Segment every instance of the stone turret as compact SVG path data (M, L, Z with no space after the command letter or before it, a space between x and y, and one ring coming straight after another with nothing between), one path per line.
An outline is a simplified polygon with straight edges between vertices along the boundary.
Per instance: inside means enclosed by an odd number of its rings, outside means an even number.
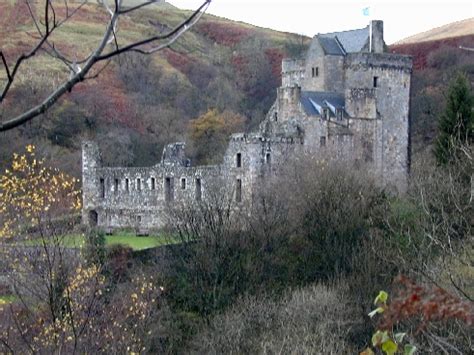
M291 118L295 117L299 115L299 111L301 94L301 87L296 85L291 87L282 87L277 89L277 100L278 114L277 121L284 122Z
M98 145L94 142L90 141L84 141L82 144L82 173L83 185L82 189L83 205L83 223L87 225L97 224L97 214L94 210L92 218L95 221L91 221L91 213L95 208L99 194L100 185L97 176L97 169L101 167L101 159Z
M282 62L282 87L291 87L296 85L301 86L304 78L305 66L305 61L300 59L284 59Z

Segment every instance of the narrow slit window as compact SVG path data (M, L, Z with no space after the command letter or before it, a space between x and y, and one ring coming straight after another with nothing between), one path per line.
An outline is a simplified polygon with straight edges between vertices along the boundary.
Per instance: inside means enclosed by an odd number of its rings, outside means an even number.
M100 178L100 196L101 198L105 198L105 182L104 178Z
M154 177L152 177L151 180L151 190L155 190L156 186L156 181Z
M141 184L141 180L139 177L137 180L137 190L140 191L141 191L142 187Z
M127 179L129 178L125 179L125 190L128 194L129 190L129 179Z
M378 83L378 78L379 77L375 76L373 78L373 86L374 88L378 87L379 81Z
M239 168L242 166L242 158L241 153L237 153L236 156L236 167Z
M278 114L276 111L274 114L274 120L275 122L278 121Z
M181 181L181 189L184 190L186 189L186 178L182 178Z
M236 202L241 202L242 200L242 181L241 179L237 179L236 182Z
M173 178L168 177L166 178L165 179L165 200L166 202L170 202L174 200L174 187Z
M114 192L117 193L118 193L119 189L120 182L119 179L116 178L114 181Z
M195 180L196 184L196 194L195 196L197 201L201 201L202 197L202 185L200 177Z

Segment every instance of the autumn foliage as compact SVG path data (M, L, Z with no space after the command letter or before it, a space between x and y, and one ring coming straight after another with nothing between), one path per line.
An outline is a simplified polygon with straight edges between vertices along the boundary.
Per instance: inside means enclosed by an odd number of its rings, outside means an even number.
M55 216L71 214L80 210L81 206L80 192L77 188L78 180L58 170L47 165L44 160L36 157L35 147L29 144L22 155L15 154L10 169L6 169L3 175L0 175L0 237L7 238L13 237L26 228L32 228L42 223L50 222L51 218Z
M474 307L472 303L464 301L442 289L438 287L429 287L418 284L412 280L404 276L399 276L395 281L398 290L391 302L383 314L380 324L380 329L390 329L398 323L409 320L414 320L418 323L417 332L425 329L430 323L437 322L443 322L451 320L459 320L469 327L474 324Z
M197 161L201 163L217 163L222 157L218 153L224 151L224 146L227 144L230 134L239 131L242 127L245 119L241 116L232 112L226 111L222 113L215 109L212 109L207 112L195 120L191 121L189 128L189 133L194 149L194 156Z
M68 222L65 228L57 228L57 220L76 212L82 207L76 179L46 164L45 160L37 157L35 147L29 144L23 154L15 154L11 165L0 178L0 234L4 239L0 241L2 264L8 265L2 273L8 280L9 287L4 290L13 301L0 303L0 353L117 353L121 352L138 353L146 350L145 340L150 331L151 319L156 319L160 290L153 276L142 275L139 271L125 283L114 284L104 271L104 266L84 258L80 250L68 248L64 242L65 233L70 233L74 231Z
M199 32L215 42L222 45L229 46L233 46L239 43L252 35L252 31L241 26L231 24L227 24L216 22L202 22L197 27Z

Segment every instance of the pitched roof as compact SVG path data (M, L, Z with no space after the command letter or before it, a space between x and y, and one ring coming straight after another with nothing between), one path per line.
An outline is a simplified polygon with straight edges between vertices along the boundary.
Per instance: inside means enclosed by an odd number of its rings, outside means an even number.
M319 39L321 44L321 39L326 38L337 38L337 39L343 47L344 51L348 53L360 52L366 44L368 42L370 33L369 26L360 29L322 34L316 35Z
M337 38L337 37L332 38L330 37L319 37L319 41L325 53L325 54L332 55L345 55L345 53L342 47Z
M302 91L300 101L306 113L311 116L320 115L323 108L328 108L330 113L330 117L335 117L335 110L340 109L344 110L345 102L344 95L342 94L331 92L324 92Z

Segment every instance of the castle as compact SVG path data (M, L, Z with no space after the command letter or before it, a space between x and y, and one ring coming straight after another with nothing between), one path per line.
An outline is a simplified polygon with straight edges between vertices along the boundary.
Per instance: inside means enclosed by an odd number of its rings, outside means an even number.
M133 227L143 230L163 227L164 214L171 204L204 200L214 179L221 179L233 189L236 203L241 204L251 201L254 191L270 166L276 170L288 160L288 154L307 154L339 160L346 160L357 166L363 167L381 184L402 191L406 188L410 162L409 147L409 105L412 64L411 57L384 52L383 21L372 21L366 28L348 31L315 35L304 60L285 59L282 63L282 85L277 90L277 98L257 132L231 135L222 165L192 167L184 152L185 143L173 143L164 148L161 162L151 167L122 168L101 166L98 146L91 141L83 142L82 153L83 183L83 220L86 224L99 226L108 229Z

